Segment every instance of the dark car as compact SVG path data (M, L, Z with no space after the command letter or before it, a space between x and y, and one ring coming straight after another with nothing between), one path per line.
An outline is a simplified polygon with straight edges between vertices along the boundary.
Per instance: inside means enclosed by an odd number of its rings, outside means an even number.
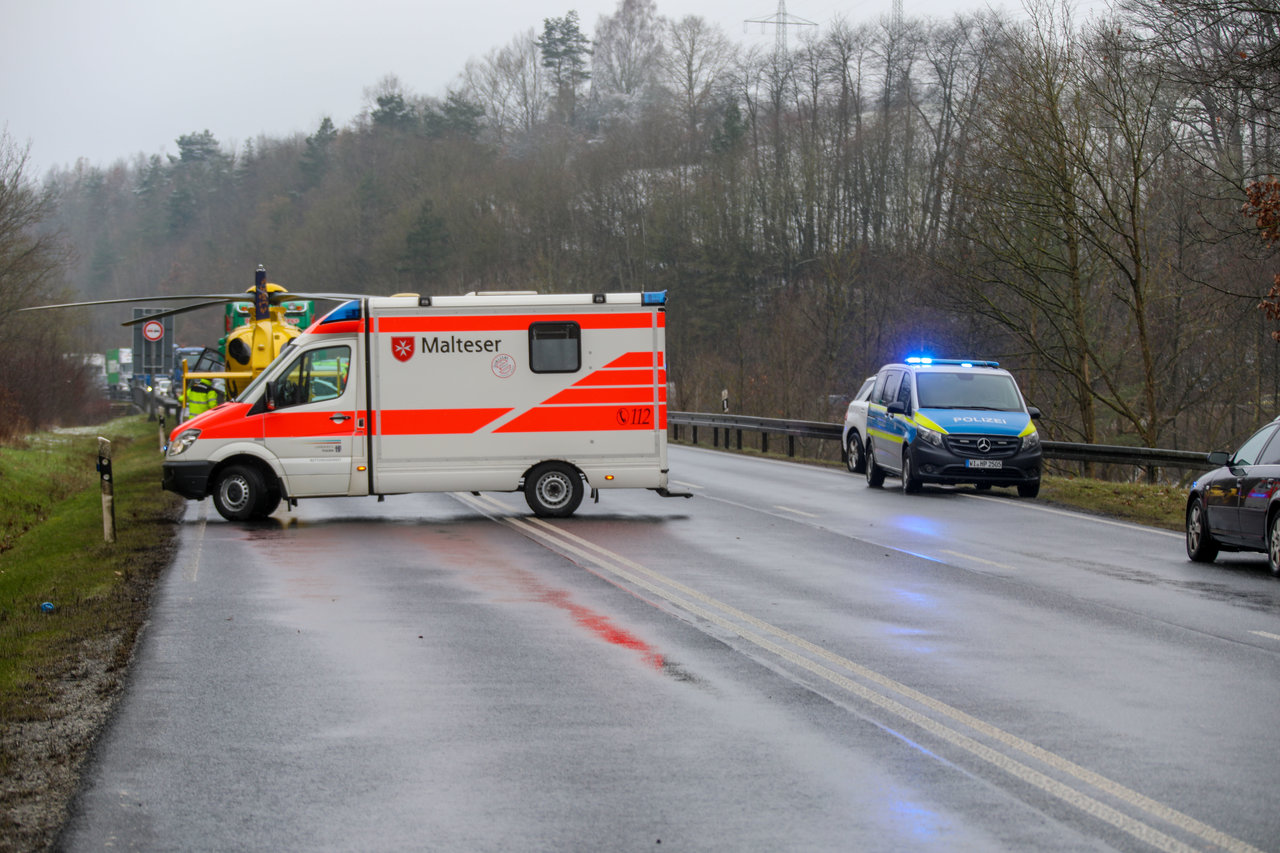
M1221 466L1199 478L1191 487L1186 510L1186 548L1191 561L1212 562L1220 551L1258 551L1267 553L1271 574L1280 576L1280 417L1255 433L1232 454L1217 451L1208 455L1209 462Z

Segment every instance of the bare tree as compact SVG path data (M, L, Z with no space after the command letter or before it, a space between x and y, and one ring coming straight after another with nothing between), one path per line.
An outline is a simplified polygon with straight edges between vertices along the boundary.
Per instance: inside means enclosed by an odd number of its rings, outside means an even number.
M617 96L628 100L644 94L653 84L662 50L661 32L663 24L653 0L620 0L614 15L601 15L596 25L592 64L593 94L599 97Z
M687 16L668 25L666 50L662 53L659 62L663 83L674 95L682 117L685 133L690 140L697 138L718 92L727 88L727 74L734 59L734 49L721 30L699 16Z

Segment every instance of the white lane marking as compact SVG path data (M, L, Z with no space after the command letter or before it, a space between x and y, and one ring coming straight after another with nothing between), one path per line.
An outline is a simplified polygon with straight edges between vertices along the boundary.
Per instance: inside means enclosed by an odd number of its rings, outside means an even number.
M541 519L508 516L510 510L495 499L461 494L456 496L496 522L506 524L529 538L541 540L557 551L586 561L592 566L650 592L686 612L705 619L863 699L934 734L1020 779L1147 843L1170 853L1192 853L1195 849L1126 814L932 718L872 688L859 683L748 628L743 623L891 692L910 700L1093 787L1133 807L1233 853L1262 853L1251 845L1097 773L846 658L761 620L592 542Z
M701 490L705 488L704 486L677 480L671 480L672 484L688 488Z
M1280 635L1264 631L1260 631L1255 630L1250 632L1250 633L1264 638L1273 640L1280 641Z
M963 492L954 492L960 497L972 499L996 502L1011 507L1057 515L1090 522L1181 539L1184 534L1140 525L1134 523L1115 521L1086 514L1053 508L1022 502L1016 502L1000 498Z
M948 554L963 559L999 568L1013 571L1017 571L1018 567L992 561L955 551L946 549L942 549L941 553Z
M808 518L819 518L820 516L800 510L781 505L774 505L774 508L778 510Z
M198 521L194 535L194 540L191 545L192 551L192 559L183 575L188 582L197 582L206 530L207 526L208 510L207 501L201 500L198 505L197 516Z

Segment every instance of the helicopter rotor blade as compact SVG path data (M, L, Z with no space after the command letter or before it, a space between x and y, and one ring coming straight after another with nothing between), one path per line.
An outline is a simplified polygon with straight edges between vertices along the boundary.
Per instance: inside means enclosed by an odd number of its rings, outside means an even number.
M329 293L319 293L281 291L270 294L270 303L275 304L293 301L304 301L319 300L343 302L348 300L365 298L369 294Z
M215 306L226 304L227 300L218 299L193 305L189 305L154 313L131 319L120 324L123 326L131 326L153 320L185 313Z
M199 299L206 300L215 300L220 302L231 301L252 301L252 293L246 294L242 292L238 294L209 294L173 295L121 298L25 307L17 310L24 311L29 311L59 308L74 308L113 304L141 303Z

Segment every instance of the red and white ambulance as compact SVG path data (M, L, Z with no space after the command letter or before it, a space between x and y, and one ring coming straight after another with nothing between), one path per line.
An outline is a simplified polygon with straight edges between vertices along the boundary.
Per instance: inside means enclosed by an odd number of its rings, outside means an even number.
M665 363L665 292L554 295L506 292L432 297L404 296L362 298L340 305L297 338L237 398L177 426L171 433L163 469L163 487L193 500L211 496L219 513L231 521L266 517L286 499L452 491L524 491L529 506L540 517L572 515L588 489L646 488L668 497Z

